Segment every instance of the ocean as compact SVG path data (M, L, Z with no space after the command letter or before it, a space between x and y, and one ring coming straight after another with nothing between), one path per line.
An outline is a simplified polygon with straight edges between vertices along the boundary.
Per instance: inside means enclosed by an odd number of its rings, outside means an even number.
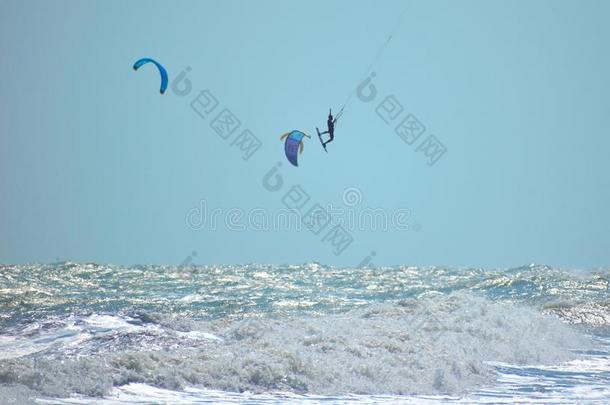
M610 270L586 272L535 265L506 269L423 267L337 268L314 263L295 265L118 266L63 262L57 264L0 265L0 404L166 404L237 403L264 404L398 403L413 404L461 403L610 403Z

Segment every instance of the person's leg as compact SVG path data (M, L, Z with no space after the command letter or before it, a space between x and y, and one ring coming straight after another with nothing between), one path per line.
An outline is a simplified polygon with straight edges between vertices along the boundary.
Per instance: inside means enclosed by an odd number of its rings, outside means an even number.
M327 144L333 141L334 137L335 136L331 133L329 133L330 137L329 138L326 142L323 142L323 145L325 148L326 144Z

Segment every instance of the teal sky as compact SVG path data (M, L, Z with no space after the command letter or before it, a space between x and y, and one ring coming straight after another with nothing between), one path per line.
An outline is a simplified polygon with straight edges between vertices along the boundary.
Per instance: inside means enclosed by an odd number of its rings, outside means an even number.
M426 1L411 2L291 1L57 1L5 0L0 3L0 207L0 263L64 260L125 264L152 263L178 264L196 250L195 263L300 263L313 260L336 265L356 265L375 250L375 265L436 265L501 267L540 263L570 268L609 266L610 192L609 76L610 2L600 1ZM282 196L295 184L311 196L306 208L316 203L346 208L342 198L346 188L356 188L361 200L353 209L383 209L387 215L406 209L410 230L351 229L352 242L338 257L322 233L315 235L306 229L255 230L193 229L187 225L186 215L205 200L208 209L275 212L283 209ZM298 168L287 163L279 136L295 128L315 136L315 126L324 127L329 106L338 109L359 84L376 53L399 21L392 40L374 65L377 99L367 104L354 96L337 126L336 139L325 154L316 138L306 139ZM140 57L153 57L166 67L171 82L188 66L192 90L189 95L159 94L159 75L150 64L134 72L131 66ZM411 147L393 132L396 124L411 113L427 127L423 136ZM210 121L226 107L242 122L236 134L224 141L210 126ZM375 109L390 94L405 107L397 122L387 126ZM206 88L220 103L211 116L202 120L189 105ZM448 150L432 167L417 146L432 133ZM263 144L247 161L232 141L248 128ZM284 188L274 193L263 187L263 176L279 162Z

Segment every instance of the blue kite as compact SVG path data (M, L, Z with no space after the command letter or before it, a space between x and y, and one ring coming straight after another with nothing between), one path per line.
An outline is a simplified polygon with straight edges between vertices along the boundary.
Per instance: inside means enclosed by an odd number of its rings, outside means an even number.
M285 154L290 163L294 165L294 166L298 166L297 158L299 153L303 154L302 153L304 148L303 139L305 137L311 138L310 136L298 130L294 130L281 136L280 140L284 140L286 137L285 144Z
M149 58L142 58L135 62L133 69L137 71L142 65L149 63L153 63L158 69L161 76L161 83L160 92L162 95L166 91L168 84L168 76L166 71L164 67L154 60Z

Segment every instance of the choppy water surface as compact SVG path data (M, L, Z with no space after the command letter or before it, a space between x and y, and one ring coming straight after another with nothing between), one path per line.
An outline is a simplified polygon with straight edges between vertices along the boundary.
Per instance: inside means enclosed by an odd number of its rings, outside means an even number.
M200 266L184 268L157 266L118 267L93 264L58 263L50 265L0 266L0 403L84 404L89 403L196 403L219 402L280 403L327 403L353 401L363 403L484 403L525 402L558 403L590 402L610 403L610 271L579 274L538 265L502 270L395 267L376 269L338 269L313 263L297 266Z

